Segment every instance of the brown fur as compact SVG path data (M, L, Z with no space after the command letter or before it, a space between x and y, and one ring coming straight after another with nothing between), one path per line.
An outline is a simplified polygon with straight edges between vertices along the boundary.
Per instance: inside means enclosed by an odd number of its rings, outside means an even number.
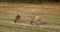
M36 16L31 20L30 24L33 24L33 22L36 22L41 20L42 19L38 16Z
M17 15L14 21L14 23L18 23L20 19L20 15Z

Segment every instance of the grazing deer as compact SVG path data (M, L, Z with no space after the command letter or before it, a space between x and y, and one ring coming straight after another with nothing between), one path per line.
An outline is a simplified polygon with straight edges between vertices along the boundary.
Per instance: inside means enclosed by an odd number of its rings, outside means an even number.
M14 23L18 23L20 19L21 16L19 15L17 15L14 21Z
M33 17L33 18L30 23L31 24L33 24L33 22L41 21L41 17L40 16L37 16Z

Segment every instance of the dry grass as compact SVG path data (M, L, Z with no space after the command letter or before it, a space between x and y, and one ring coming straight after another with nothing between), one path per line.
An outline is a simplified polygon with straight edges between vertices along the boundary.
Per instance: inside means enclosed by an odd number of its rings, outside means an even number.
M51 5L51 4L42 4L41 5L39 4L39 5L36 5L36 4L24 4L24 3L16 4L16 3L12 4L11 3L0 3L0 32L60 32L60 29L59 26L60 26L60 11L59 10L60 10L60 4L57 4L57 5L53 4ZM30 26L25 26L25 25L11 24L14 21L14 19L17 14L20 14L21 15L21 20L20 20L22 23L29 24L31 19L32 19L32 17L36 16L36 15L38 15L42 17L42 20L41 23L43 23L43 24L39 24L44 26L51 26L51 27L39 27L39 26L36 26L34 27L33 25L31 28ZM45 25L44 23L46 23ZM55 29L54 27L56 27ZM54 26L52 27L52 26Z

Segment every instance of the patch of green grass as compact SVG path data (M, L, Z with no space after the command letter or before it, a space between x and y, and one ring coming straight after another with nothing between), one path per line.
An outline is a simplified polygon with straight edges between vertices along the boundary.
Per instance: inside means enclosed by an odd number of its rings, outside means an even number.
M43 23L43 24L40 24L41 25L53 26L53 25L60 26L60 14L59 13L53 14L53 13L45 13L44 11L41 13L39 9L45 10L47 12L46 10L48 9L48 12L54 12L55 9L57 13L58 11L60 12L58 9L60 9L60 8L56 8L56 7L55 8L52 6L52 8L48 6L48 8L42 6L42 7L41 6L38 6L38 7L27 7L27 5L24 5L22 6L22 5L19 6L19 5L18 6L2 6L2 7L0 6L0 9L2 9L5 10L6 7L6 10L10 10L11 11L10 9L13 9L14 12L10 12L8 11L6 12L6 11L3 12L2 11L0 11L0 32L60 32L60 28L58 27L57 28L53 28L53 27L39 27L39 26L36 26L34 27L34 26L24 26L24 25L12 24L8 22L14 22L14 20L17 14L21 15L21 20L20 20L21 22L26 24L26 23L29 24L31 20L34 16L38 15L38 16L41 16L42 20L41 20L41 23ZM37 11L31 12L30 10L32 10L32 9L36 9ZM19 10L20 9L22 8L22 10ZM16 9L13 9L13 8L16 8ZM25 6L23 7L23 6ZM7 9L7 8L9 8ZM27 9L27 8L29 8ZM50 11L50 10L52 10ZM44 24L44 23L46 23ZM29 5L28 5L29 6ZM17 11L18 10L18 11ZM57 11L58 10L58 11ZM37 12L38 11L38 12Z

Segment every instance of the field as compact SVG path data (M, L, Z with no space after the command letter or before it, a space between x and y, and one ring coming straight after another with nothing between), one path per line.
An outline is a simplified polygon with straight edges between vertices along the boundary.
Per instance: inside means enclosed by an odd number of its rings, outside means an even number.
M15 4L7 3L0 3L0 32L60 32L60 4L28 4L24 3L26 4L22 3L13 3ZM42 19L40 25L44 26L45 27L40 27L39 25L33 26L21 25L13 23L16 15L18 14L21 15L21 21L20 19L21 23L28 24L29 24L32 18L32 17L37 16L35 15L41 16ZM46 24L41 24L41 23L45 23Z

